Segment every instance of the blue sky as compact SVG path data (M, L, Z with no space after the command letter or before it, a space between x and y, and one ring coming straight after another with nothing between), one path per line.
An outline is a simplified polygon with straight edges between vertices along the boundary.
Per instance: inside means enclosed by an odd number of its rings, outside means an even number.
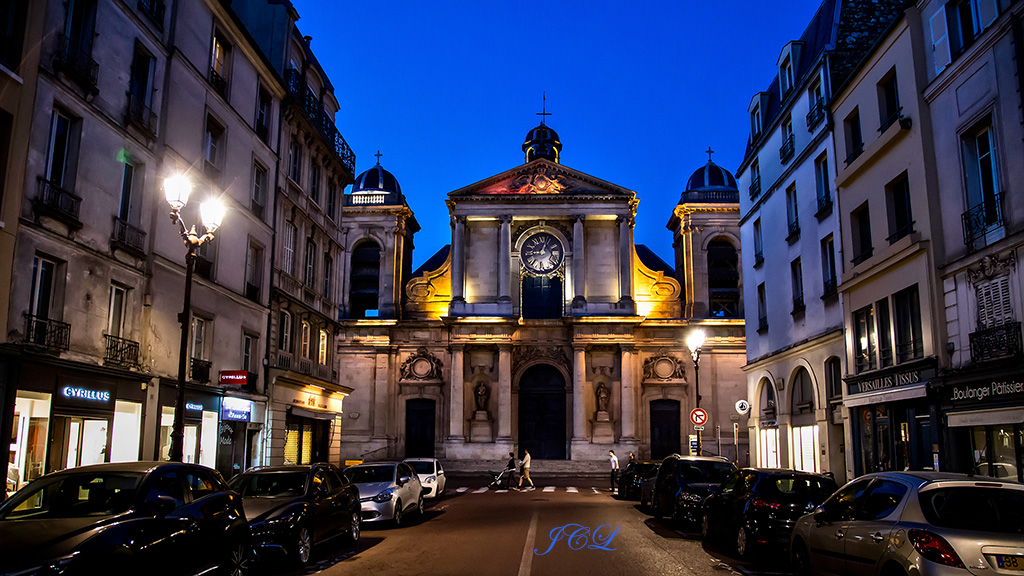
M341 107L335 122L357 155L357 174L372 166L379 148L382 165L396 176L422 228L415 238L414 267L451 241L445 194L524 163L521 146L528 131L539 122L542 92L547 94L548 125L557 131L563 144L562 164L635 191L640 201L634 237L672 264L672 236L665 226L691 173L707 162L706 148L713 147L715 162L734 172L741 161L748 132L747 108L753 94L765 88L776 72L775 62L785 43L799 37L820 3L816 0L703 2L694 0L618 2L600 0L517 3L495 0L455 1L362 1L292 0L300 15L299 25L332 82Z

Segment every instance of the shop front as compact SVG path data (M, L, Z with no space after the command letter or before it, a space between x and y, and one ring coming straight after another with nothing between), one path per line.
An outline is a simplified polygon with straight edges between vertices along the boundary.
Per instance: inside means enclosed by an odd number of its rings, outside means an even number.
M947 378L941 387L940 394L946 425L944 445L950 470L1024 482L1024 380L1019 370L1014 372L983 375L977 373Z
M204 386L187 384L185 392L184 416L183 463L197 463L214 469L217 464L217 453L220 442L220 421L221 399L220 390ZM161 383L159 400L160 410L157 449L157 460L169 460L171 435L173 428L178 384L165 381Z
M340 457L340 420L342 412L342 402L349 389L328 390L325 386L307 384L278 377L273 390L273 428L275 434L283 434L283 449L278 453L271 453L272 463L295 464L307 464L317 462L337 462ZM279 443L275 442L271 445L276 447Z
M18 487L49 472L80 466L105 462L139 461L146 393L143 381L27 363L23 365L22 382L16 392L10 448L11 458L8 470L8 487Z
M253 466L258 464L258 438L261 428L261 413L265 411L265 402L255 402L247 398L225 395L221 401L220 424L220 448L217 459L217 468L225 478L229 478Z
M857 476L872 472L896 470L941 470L939 445L937 400L929 385L934 386L937 363L933 357L921 361L902 365L896 368L847 379L847 391L843 406L850 411L854 454L854 469Z

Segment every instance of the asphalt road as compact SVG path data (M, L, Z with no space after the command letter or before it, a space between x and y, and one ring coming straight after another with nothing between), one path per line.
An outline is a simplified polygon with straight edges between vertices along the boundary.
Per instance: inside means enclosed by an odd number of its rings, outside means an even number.
M523 492L486 489L486 479L449 479L445 498L427 501L424 517L413 519L401 528L365 523L360 542L353 546L329 542L314 549L310 565L301 571L281 565L260 566L258 573L297 576L306 574L345 575L410 575L564 576L717 575L768 575L789 574L780 555L758 559L753 563L742 563L730 558L724 550L702 547L699 535L653 519L638 508L636 501L617 500L607 489L607 479L572 479L536 480L537 489Z

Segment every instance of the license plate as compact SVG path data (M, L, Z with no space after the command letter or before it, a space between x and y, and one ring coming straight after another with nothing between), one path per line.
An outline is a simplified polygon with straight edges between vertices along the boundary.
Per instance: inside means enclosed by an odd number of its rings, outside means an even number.
M997 567L1002 569L1024 571L1024 556L1008 555L1001 555L995 555Z

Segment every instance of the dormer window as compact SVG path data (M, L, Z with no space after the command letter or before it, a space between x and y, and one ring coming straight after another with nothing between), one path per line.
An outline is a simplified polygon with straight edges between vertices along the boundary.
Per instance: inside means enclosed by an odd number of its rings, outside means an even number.
M780 67L779 75L780 87L780 93L784 96L793 88L793 79L791 59L787 56Z
M760 109L760 106L755 106L752 110L750 114L751 122L751 131L752 137L757 137L761 133L762 127L762 121Z

